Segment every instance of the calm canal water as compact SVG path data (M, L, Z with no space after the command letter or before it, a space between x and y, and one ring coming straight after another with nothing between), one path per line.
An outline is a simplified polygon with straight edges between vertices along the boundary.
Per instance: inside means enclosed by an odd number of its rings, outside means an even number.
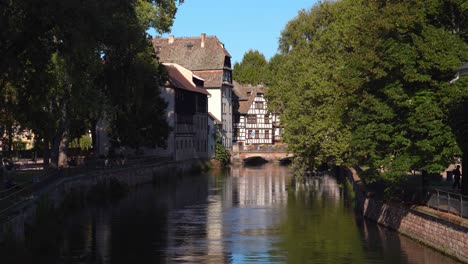
M356 217L351 203L347 201L335 178L328 176L310 178L303 182L294 182L290 169L274 165L251 168L233 167L226 171L202 176L179 176L164 180L157 184L140 187L118 202L102 206L97 206L74 213L66 218L57 248L34 257L52 263L97 263L101 264L140 263L429 263L441 263L448 264L457 262L398 234Z

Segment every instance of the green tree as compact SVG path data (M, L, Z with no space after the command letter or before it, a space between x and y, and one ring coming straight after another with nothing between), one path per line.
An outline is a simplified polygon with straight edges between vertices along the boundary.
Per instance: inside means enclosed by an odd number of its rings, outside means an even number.
M302 10L297 17L288 23L282 33L280 44L282 63L276 70L275 78L268 95L272 105L283 111L282 122L285 127L284 138L291 150L297 154L304 166L315 167L325 162L352 163L358 162L374 170L382 166L388 170L380 176L388 178L398 178L412 169L422 169L430 173L440 172L461 152L450 124L450 109L468 95L468 90L449 86L454 70L468 58L466 36L466 5L463 1L423 0L393 2L387 1L345 1L322 2L307 10Z
M250 50L245 53L241 62L240 63L236 62L233 69L233 78L240 83L245 84L257 85L261 83L266 83L268 75L268 63L265 58L263 54L256 50Z
M170 0L150 1L146 0L114 2L109 0L91 1L67 0L63 1L51 0L44 4L36 0L28 1L20 0L2 2L0 10L0 55L4 58L0 63L0 95L7 85L14 87L18 98L13 119L30 128L45 142L44 146L46 150L51 149L53 167L60 167L66 159L66 149L70 138L81 135L101 117L103 112L115 110L119 113L131 113L136 119L128 118L129 125L137 131L146 131L135 138L139 145L150 142L159 144L168 130L163 117L164 102L159 99L157 86L164 75L156 62L146 31L152 26L159 33L167 32L171 27L178 4L184 1ZM113 133L119 137L122 142L135 146L128 138L123 125L116 126L117 119L113 119L114 126ZM132 103L114 105L119 94L127 96ZM125 75L116 77L116 82L106 74L118 68L122 71L113 71ZM137 105L133 109L129 104Z

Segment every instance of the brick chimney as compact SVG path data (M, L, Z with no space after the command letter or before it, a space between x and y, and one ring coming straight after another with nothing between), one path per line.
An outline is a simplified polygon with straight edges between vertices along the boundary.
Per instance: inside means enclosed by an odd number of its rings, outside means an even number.
M174 42L174 37L172 34L170 37L169 35L168 42L169 44L173 44Z
M202 33L201 36L201 48L204 48L205 46L206 37L206 33Z

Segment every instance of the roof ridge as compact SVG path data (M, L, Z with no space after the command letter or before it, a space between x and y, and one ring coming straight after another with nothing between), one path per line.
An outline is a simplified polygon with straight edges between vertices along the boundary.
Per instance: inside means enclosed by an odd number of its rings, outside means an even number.
M173 36L175 40L180 39L201 39L201 36ZM206 38L215 38L219 40L216 35L206 35ZM153 37L153 39L169 39L169 37L162 37L156 36L158 37Z

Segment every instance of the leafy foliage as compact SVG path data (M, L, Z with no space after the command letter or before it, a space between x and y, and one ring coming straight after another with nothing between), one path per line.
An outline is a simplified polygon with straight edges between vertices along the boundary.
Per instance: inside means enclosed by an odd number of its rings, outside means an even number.
M167 125L163 116L165 105L159 96L157 87L165 74L160 70L146 32L151 26L160 33L169 31L173 21L179 0L160 0L156 1L142 0L133 1L89 0L50 0L46 2L34 0L19 0L17 1L3 1L0 5L0 83L0 93L2 100L0 107L1 118L16 122L30 129L45 142L45 148L52 146L53 164L58 162L59 153L64 154L70 139L81 135L107 113L111 118L113 138L118 138L120 143L135 146L146 144L158 145L167 133ZM14 101L8 99L8 94L15 94ZM122 125L122 121L128 122L128 127ZM11 104L2 104L8 100Z
M235 63L233 71L233 78L240 83L245 84L257 85L261 83L265 83L268 79L268 63L265 58L263 54L256 50L250 50L245 53L241 63Z
M453 77L455 69L468 59L468 48L466 34L468 10L464 1L431 0L379 1L344 1L322 2L309 9L300 11L298 16L287 24L280 39L280 54L270 62L269 68L274 70L273 78L267 95L271 106L282 111L282 122L285 127L284 140L305 166L314 168L324 163L359 163L369 167L374 171L383 167L381 176L390 178L399 177L414 169L421 169L431 173L440 172L461 152L450 118L451 109L468 96L468 91L460 82L450 87L449 82Z
M231 157L230 152L226 149L222 143L222 137L221 133L219 129L217 129L216 135L215 154L215 159L221 163L224 166L230 163L230 159Z

